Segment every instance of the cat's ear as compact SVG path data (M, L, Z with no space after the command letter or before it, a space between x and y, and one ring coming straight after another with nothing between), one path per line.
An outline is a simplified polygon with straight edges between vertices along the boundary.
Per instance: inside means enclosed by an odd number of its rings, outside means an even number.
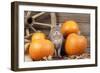
M59 23L59 27L61 27L61 25L63 24Z

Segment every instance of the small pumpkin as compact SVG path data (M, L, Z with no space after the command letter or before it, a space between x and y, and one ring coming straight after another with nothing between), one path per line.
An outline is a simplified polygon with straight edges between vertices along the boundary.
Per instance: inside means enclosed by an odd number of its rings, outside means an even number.
M32 41L34 41L34 39L41 39L39 40L44 39L46 38L46 35L44 33L40 32L37 32L33 33L32 37Z
M79 33L80 31L78 25L78 23L72 20L67 20L69 21L65 21L62 25L61 28L61 32L63 35L67 35L71 33Z
M71 55L79 55L85 52L85 51L87 47L87 43L88 45L87 40L84 36L83 36L73 33L71 34L69 34L65 42L65 50L66 54Z

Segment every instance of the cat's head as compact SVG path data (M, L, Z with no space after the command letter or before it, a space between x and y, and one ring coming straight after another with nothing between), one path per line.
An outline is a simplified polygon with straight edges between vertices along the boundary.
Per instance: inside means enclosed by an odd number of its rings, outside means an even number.
M54 31L60 31L61 25L62 24L57 24L51 29Z

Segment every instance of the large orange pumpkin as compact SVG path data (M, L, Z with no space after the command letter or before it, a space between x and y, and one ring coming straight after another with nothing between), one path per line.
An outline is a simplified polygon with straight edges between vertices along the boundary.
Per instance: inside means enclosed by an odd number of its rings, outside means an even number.
M40 60L44 57L48 57L50 54L52 56L54 52L54 46L51 41L45 39L37 40L39 39L34 39L30 45L29 50L29 55L30 55L32 59L36 60Z
M54 49L54 44L49 40L45 40L44 43L43 47L45 50L44 56L48 57L49 56L53 56L55 50Z
M29 51L29 55L30 55L32 59L37 60L38 60L42 59L43 55L43 51L44 51L42 47L43 46L42 41L43 40L35 40L30 44Z
M73 33L71 34L69 34L65 42L65 50L66 54L71 55L79 55L85 52L85 51L87 47L87 39L83 36Z
M67 35L71 33L79 33L79 30L78 23L74 22L76 21L70 20L69 21L65 21L62 25L61 28L61 32L63 35Z

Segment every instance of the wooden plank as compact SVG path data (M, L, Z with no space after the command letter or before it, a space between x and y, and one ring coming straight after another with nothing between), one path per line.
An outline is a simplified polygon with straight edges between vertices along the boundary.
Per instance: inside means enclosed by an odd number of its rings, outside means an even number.
M38 13L32 16L33 20L34 19L41 16L41 15L45 14L45 12L41 12L39 13Z
M51 24L51 20L50 13L49 14L48 12L44 14L36 19L34 20L37 22L44 23Z
M88 44L88 48L90 48L90 36L84 36L87 38Z
M57 13L57 22L60 23L65 22L67 20L75 20L77 22L86 23L90 23L90 14L85 14L81 13L83 14L75 13Z
M90 24L84 23L79 23L79 27L81 32L81 34L88 36L90 35Z

